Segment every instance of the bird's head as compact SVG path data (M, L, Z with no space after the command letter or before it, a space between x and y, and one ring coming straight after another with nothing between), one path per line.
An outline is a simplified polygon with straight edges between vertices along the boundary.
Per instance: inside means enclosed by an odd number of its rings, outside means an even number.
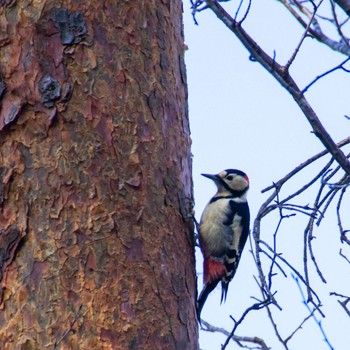
M241 197L245 196L249 188L249 179L247 175L242 171L235 169L226 169L215 175L209 174L202 174L202 176L206 177L214 181L218 189L217 195L224 195L226 194L233 195L236 197Z

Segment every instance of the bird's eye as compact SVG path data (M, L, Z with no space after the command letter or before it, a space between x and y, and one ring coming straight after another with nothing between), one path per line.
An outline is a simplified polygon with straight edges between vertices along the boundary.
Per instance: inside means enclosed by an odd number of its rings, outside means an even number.
M231 175L229 175L225 178L230 181L233 179L233 176Z

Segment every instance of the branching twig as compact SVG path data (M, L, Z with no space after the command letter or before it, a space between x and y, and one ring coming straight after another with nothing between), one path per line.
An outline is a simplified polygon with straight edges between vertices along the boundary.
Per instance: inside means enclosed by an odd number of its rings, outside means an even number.
M342 40L342 42L350 48L349 44L349 40L347 39L343 33L341 28L341 24L339 23L337 14L336 13L335 5L333 0L330 1L331 4L332 12L335 24L338 31L338 33Z
M288 70L295 59L310 29L311 25L313 22L318 9L322 3L324 1L322 0L321 0L317 6L315 6L313 13L307 25L300 41L289 60L288 61L285 65L284 67L287 71Z
M337 208L338 224L342 239L349 243L341 220L340 209L346 189L350 182L350 163L348 157L342 152L341 147L350 143L350 136L336 145L326 130L305 97L305 93L320 79L337 70L341 70L350 73L350 69L345 66L350 60L350 48L341 26L333 9L333 16L343 43L338 43L325 36L321 28L324 20L316 14L323 0L315 1L280 0L305 29L301 39L287 63L283 66L276 61L276 55L270 56L262 48L245 30L242 25L250 10L250 2L246 13L241 21L236 21L244 1L240 2L234 18L220 5L218 0L198 0L193 3L194 13L210 8L216 15L237 37L248 51L252 61L260 63L292 96L312 127L314 133L324 145L325 150L305 161L281 179L262 191L274 190L260 207L253 224L252 235L255 245L252 253L258 272L258 278L257 282L265 302L258 302L247 309L235 324L231 333L224 333L227 337L226 341L222 348L224 350L231 339L237 341L234 334L239 325L250 311L266 308L268 315L277 337L286 350L288 349L287 343L305 323L312 318L316 321L328 346L333 349L323 330L321 322L315 317L316 310L322 317L326 317L321 310L321 302L316 292L310 284L308 269L311 261L321 279L326 282L318 265L312 244L316 234L316 225L320 223L329 207L337 199L336 195L340 193ZM302 90L298 86L290 74L289 70L305 40L310 35L336 50L347 55L346 59L337 66L318 76ZM274 277L279 271L285 276L288 269L293 272L293 278L296 280L304 302L310 313L286 339L282 336L274 320L270 304L274 305L280 309L272 288L275 281ZM280 253L278 245L278 235L283 220L299 214L308 215L307 225L304 231L304 271L300 272ZM286 196L283 192L286 184L297 174L328 153L332 157L312 179L304 183L294 192ZM279 212L279 220L273 235L273 247L261 239L261 227L263 218L275 210ZM292 203L290 201L308 190L312 186L319 186L312 206ZM335 174L339 174L341 168L345 173L341 180L329 182ZM330 174L330 167L335 161L339 166ZM268 268L265 267L265 256L270 259ZM301 281L304 285L308 295L304 296ZM292 215L286 215L286 210L292 211ZM306 6L313 6L313 11Z
M347 306L347 305L350 301L350 297L348 296L343 295L335 292L331 292L330 295L332 296L336 296L346 299L342 301L338 300L338 302L344 310L349 317L350 317L350 311Z
M256 303L247 308L243 313L241 317L238 321L236 321L231 317L233 320L235 324L232 330L227 338L225 342L222 346L221 350L227 349L226 348L229 342L234 335L235 332L237 328L243 321L249 312L253 310L259 310L265 307L270 304L271 304L271 300L270 299L266 299L266 300Z
M319 328L321 333L322 333L325 342L331 350L334 350L324 330L322 325L322 321L317 319L314 313L315 311L316 310L311 310L306 300L300 284L298 279L296 276L292 275L292 276L296 283L298 287L300 293L302 297L303 304L305 305L309 312L312 316Z
M249 35L223 8L216 0L205 0L208 6L217 16L238 38L250 53L251 56L258 62L291 94L298 105L303 112L312 127L315 134L346 172L350 175L350 163L343 153L336 145L324 127L301 91L288 72L284 67L280 65L263 50Z
M343 61L338 65L322 74L318 76L309 83L302 91L303 94L308 91L308 89L320 79L331 73L332 73L337 70L340 69L348 73L350 73L350 70L345 68L344 66L350 59L350 57L349 57Z
M313 24L313 28L309 28L310 35L320 42L326 45L333 50L343 54L350 57L350 50L348 46L343 43L339 43L338 41L333 40L324 34L321 28L318 23L314 18ZM287 9L305 30L307 28L308 24L298 12L291 6L290 1L284 0L279 0ZM294 1L292 2L297 5L300 11L305 14L310 18L313 14L310 12L298 2Z
M328 150L324 150L310 158L296 167L290 172L280 180L262 190L261 192L263 193L277 187L279 188L280 187L285 183L292 177L308 166L322 157L329 153ZM341 148L346 145L350 143L350 137L348 137L336 144L337 147Z
M297 275L297 276L303 283L311 292L316 298L319 304L320 302L320 300L318 296L308 283L296 268L291 265L284 257L279 254L278 253L277 258L280 260L292 271ZM259 242L268 248L268 250L270 250L273 254L273 249L265 242L263 241Z
M275 322L271 311L269 306L267 306L266 309L267 313L273 328L275 332L277 338L283 346L284 346L285 350L289 350L289 349L286 342L283 339L278 329L276 322Z
M261 350L269 350L269 348L264 341L264 340L258 337L255 337L241 336L234 335L230 338L241 346L242 346L241 343L245 342L259 345ZM221 333L227 337L228 337L230 336L230 332L223 328L214 326L203 320L201 320L202 327L202 331L203 330L207 332L213 332Z
M342 253L342 249L340 249L339 254L342 258L343 257L350 265L350 261L349 258L348 258Z
M312 313L305 317L304 319L296 329L283 341L286 343L288 343L297 332L301 329L302 329L302 327L313 315L316 310L315 308Z
M244 22L248 15L251 7L251 4L252 0L249 0L249 3L246 11L244 15L240 21L238 22L240 25ZM236 20L237 20L236 16L235 19Z

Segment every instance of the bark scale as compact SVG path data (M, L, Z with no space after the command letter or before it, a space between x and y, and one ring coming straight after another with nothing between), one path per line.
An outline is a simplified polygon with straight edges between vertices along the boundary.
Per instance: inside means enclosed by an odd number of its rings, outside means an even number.
M188 119L181 2L168 0L106 1L6 1L0 10L0 95L1 99L0 130L0 349L198 349L198 343L194 303L196 290L194 264L192 224L185 216L189 214L192 195L190 140Z

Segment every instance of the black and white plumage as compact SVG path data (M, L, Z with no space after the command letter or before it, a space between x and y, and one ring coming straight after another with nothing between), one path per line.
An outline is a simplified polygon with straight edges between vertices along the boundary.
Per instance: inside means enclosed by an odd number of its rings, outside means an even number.
M247 175L242 171L235 169L227 169L215 175L205 174L202 175L214 181L217 187L217 192L211 199L205 208L203 212L199 226L199 241L204 260L204 285L197 302L197 315L199 322L202 308L208 296L221 280L222 288L221 302L226 300L229 283L235 275L243 249L249 233L250 215L247 200L247 194L249 187L249 180Z

